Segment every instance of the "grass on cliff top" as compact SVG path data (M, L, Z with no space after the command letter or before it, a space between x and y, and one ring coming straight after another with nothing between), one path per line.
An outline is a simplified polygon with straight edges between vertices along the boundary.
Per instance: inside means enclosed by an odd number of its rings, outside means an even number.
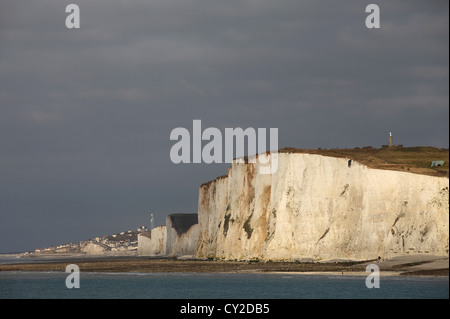
M421 146L417 147L408 147L376 148L369 147L348 149L307 149L283 148L278 152L283 153L305 153L344 158L348 158L359 162L372 168L393 170L435 176L449 177L449 150L432 147L426 147ZM430 167L433 161L445 161L444 165L439 167Z
M368 146L361 148L357 147L352 149L301 149L289 147L285 147L279 150L279 153L294 153L315 154L327 156L351 159L372 168L400 171L433 176L444 177L449 177L449 149L437 148L428 146L406 147L397 146L389 148L388 147L376 148ZM433 161L444 161L444 165L439 167L430 167ZM228 177L225 175L216 178L201 185L200 187L207 186L215 180ZM247 162L247 156L244 161Z

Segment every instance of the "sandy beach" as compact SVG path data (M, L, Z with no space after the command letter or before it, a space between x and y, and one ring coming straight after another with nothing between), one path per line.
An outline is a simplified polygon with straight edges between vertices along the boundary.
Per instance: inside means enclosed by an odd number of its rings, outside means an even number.
M366 266L373 263L379 266L381 276L448 276L449 272L449 257L424 256L420 255L414 256L397 257L392 259L378 262L374 261L357 261L302 262L294 261L285 262L275 261L234 261L206 260L144 256L96 256L77 255L73 256L42 256L42 258L31 258L27 260L22 258L16 263L0 264L0 271L65 271L65 267L69 264L77 264L82 272L167 272L190 273L227 273L250 272L262 273L275 272L304 274L357 275L367 275Z

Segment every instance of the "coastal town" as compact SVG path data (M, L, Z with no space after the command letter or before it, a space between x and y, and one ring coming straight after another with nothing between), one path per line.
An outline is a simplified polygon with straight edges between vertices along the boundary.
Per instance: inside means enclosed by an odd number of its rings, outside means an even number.
M148 231L148 229L144 224L135 230L130 230L110 235L104 235L101 237L95 237L84 241L67 243L56 246L35 249L34 254L76 254L80 253L97 254L101 254L109 252L118 253L126 252L131 253L136 252L138 247L138 236L141 232Z

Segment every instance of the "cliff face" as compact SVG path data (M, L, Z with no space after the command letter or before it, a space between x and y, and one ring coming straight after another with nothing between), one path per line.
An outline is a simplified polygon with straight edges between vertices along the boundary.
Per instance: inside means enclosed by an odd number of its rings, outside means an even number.
M257 164L238 164L234 162L226 177L219 178L200 187L198 208L199 230L197 256L231 259L313 259L317 260L336 259L366 260L380 257L385 258L410 254L427 254L448 256L449 242L449 180L445 177L436 177L388 170L372 169L353 161L349 168L348 159L309 154L296 154L278 153L278 171L271 175L258 174Z
M167 235L166 226L159 226L157 227L150 230L152 231L144 232L138 235L138 255L165 255L166 251L166 245Z
M138 236L138 255L168 255L173 256L192 255L196 254L199 231L198 218L197 214L171 214L166 217L166 225L154 228L149 231L140 233Z
M166 217L167 238L166 249L166 254L178 256L183 255L195 255L196 253L197 242L199 234L198 215L196 214L171 214Z
M97 255L98 254L103 254L107 249L103 246L96 243L90 242L89 242L81 248L82 253L91 254Z

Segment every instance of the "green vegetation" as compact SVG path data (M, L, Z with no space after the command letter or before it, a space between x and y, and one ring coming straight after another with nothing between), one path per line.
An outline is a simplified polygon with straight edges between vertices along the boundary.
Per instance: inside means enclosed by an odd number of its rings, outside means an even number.
M224 236L226 236L228 231L230 218L231 216L231 214L226 214L224 217L224 225L223 232Z
M227 212L224 217L224 225L223 232L224 236L226 236L229 228L229 223L232 222L232 224L235 220L231 218L231 213L228 213L228 209Z
M253 229L250 225L250 221L252 217L253 214L251 214L247 220L245 222L243 226L243 227L247 234L247 238L250 239L253 231Z

